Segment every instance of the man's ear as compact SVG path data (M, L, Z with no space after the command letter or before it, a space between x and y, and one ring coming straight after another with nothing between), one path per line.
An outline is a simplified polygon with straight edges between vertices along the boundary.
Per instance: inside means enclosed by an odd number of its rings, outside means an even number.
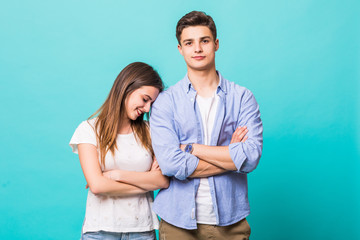
M181 55L183 55L182 51L182 47L179 43L178 45L178 49Z
M216 52L219 48L219 39L216 39L214 43L215 43L215 50Z

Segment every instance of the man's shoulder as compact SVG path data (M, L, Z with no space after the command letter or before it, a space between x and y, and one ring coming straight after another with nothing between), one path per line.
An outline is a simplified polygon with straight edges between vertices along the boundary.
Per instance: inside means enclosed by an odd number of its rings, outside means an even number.
M182 94L184 93L183 88L184 90L183 83L180 81L174 85L169 87L165 90L160 93L154 103L154 105L161 105L166 104L168 105L174 102L174 99L181 99Z
M160 93L157 99L166 99L168 100L173 98L175 94L176 95L183 94L184 92L184 83L183 85L182 81L178 81L175 85L169 87L165 90Z
M184 92L184 88L185 88L184 86L185 84L183 79L179 81L175 84L171 86L164 91L165 92L171 95L172 94L178 94L180 92Z
M237 96L252 95L252 93L249 89L234 82L227 79L223 78L223 84L226 90L228 96L232 97Z

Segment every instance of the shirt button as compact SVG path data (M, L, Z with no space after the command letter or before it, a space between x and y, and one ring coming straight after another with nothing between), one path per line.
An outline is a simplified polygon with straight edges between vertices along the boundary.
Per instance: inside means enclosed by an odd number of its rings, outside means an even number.
M191 215L191 219L195 219L195 210L196 209L192 208Z
M194 100L194 98L193 98L190 99L192 103Z

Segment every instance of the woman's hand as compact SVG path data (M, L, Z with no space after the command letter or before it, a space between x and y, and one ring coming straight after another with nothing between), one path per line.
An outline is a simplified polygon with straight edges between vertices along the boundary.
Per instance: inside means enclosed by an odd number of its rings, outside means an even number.
M117 169L113 170L111 170L103 172L103 176L104 176L110 179L117 181L121 181L122 177L123 170Z
M153 162L151 167L150 170L151 171L159 171L160 169L160 168L155 156L154 157Z
M148 171L144 172L129 171L117 169L103 172L103 176L112 180L123 183L132 185L140 188L146 191L151 191L163 188L167 188L169 186L169 182L167 177L162 175L162 173L158 163L154 156L151 167Z
M103 172L103 176L104 176L115 181L126 182L126 176L130 175L129 174L127 171L118 169L114 169L114 170L105 171ZM153 162L149 171L160 171L160 168L156 159L156 157L154 157Z

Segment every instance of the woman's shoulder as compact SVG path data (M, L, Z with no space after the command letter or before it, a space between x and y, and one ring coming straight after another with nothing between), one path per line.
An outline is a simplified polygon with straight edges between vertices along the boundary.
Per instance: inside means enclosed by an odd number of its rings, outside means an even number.
M95 131L95 127L96 119L89 119L80 123L76 130L75 131L69 143L72 148L74 153L78 153L77 145L81 143L88 143L92 144L96 146L97 144Z
M95 129L96 129L95 127L97 119L98 118L91 118L93 119L88 119L81 122L76 129L74 135L85 135L93 137L95 137L96 133Z
M85 129L83 130L88 129L90 130L91 128L94 132L96 122L97 120L97 118L91 118L93 119L88 119L83 121L79 124L78 128Z

